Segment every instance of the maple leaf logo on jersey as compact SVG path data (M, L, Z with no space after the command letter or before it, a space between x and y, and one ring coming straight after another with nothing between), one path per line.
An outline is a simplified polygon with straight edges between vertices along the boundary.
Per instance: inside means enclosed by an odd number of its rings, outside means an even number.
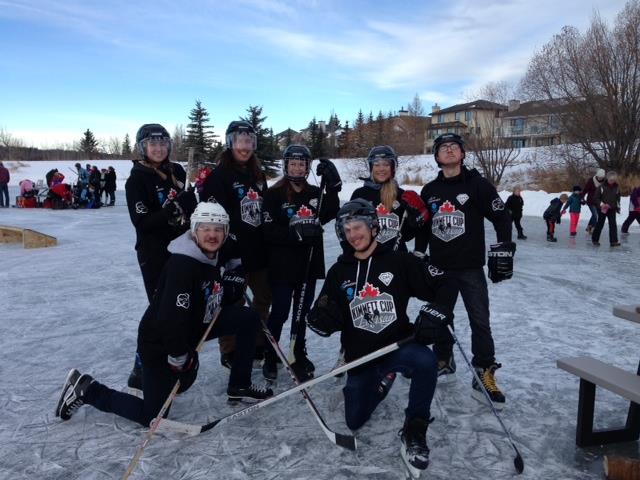
M259 196L257 192L256 192L251 188L250 187L246 195L246 197L252 200L257 200Z
M359 293L359 298L361 299L370 298L374 298L381 294L378 288L373 286L368 282L364 284L363 288Z
M378 215L388 215L389 212L388 211L385 206L381 203L376 207L376 211Z
M455 206L447 200L443 203L439 209L440 212L445 213L451 213L455 211Z
M302 205L297 212L296 215L301 218L308 218L312 216L313 214L312 210L311 210L307 207L304 205Z

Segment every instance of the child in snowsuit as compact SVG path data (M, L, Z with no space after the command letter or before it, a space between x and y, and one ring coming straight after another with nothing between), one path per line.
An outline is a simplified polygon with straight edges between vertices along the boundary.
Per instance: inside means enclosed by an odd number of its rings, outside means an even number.
M555 224L560 223L562 214L561 212L563 204L567 202L568 198L567 194L563 194L558 198L552 199L549 206L544 212L543 217L547 226L547 241L552 242L558 242L554 235L555 231Z
M573 192L564 206L561 212L561 215L565 213L567 209L569 209L570 215L570 236L575 238L577 231L577 225L579 221L581 209L583 202L581 194L581 190L582 190L580 186L573 186Z
M523 208L524 202L521 195L521 189L518 185L513 189L513 193L508 198L505 205L510 214L517 231L517 239L524 239L528 238L523 234L523 229L521 225L521 221L523 214Z

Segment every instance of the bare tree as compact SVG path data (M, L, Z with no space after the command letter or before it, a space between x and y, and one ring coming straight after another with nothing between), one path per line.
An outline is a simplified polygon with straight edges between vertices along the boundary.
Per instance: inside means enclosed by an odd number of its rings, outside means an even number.
M113 155L120 156L122 152L121 147L122 149L122 143L118 137L110 137L108 141L105 142L105 149L108 154Z
M569 141L579 144L601 167L614 169L624 174L637 172L640 168L640 143L638 139L640 132L640 1L630 0L616 18L611 28L596 12L593 17L589 29L583 34L573 27L566 26L532 58L522 84L523 90L533 98L544 98L566 104L566 112L559 118Z
M496 115L483 117L484 119L474 132L469 133L466 140L466 151L472 155L473 159L481 168L485 177L495 186L499 185L506 170L517 164L520 151L511 141L503 137L502 118L496 111ZM503 105L507 103L514 93L512 86L506 82L490 82L481 88L473 98L479 98Z

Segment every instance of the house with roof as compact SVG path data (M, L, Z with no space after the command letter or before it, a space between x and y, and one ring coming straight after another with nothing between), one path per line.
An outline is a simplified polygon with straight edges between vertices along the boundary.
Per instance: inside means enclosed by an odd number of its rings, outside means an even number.
M502 136L517 148L544 146L553 145L566 142L562 132L562 125L561 116L568 111L567 103L560 100L538 100L523 102L516 100L510 100L507 111L502 114Z
M477 100L475 101L456 105L442 109L436 103L432 108L431 119L431 124L428 128L425 140L425 152L431 152L435 138L444 133L455 133L462 136L479 135L488 131L492 132L496 130L496 122L500 122L500 117L503 112L507 111L507 106L485 100Z

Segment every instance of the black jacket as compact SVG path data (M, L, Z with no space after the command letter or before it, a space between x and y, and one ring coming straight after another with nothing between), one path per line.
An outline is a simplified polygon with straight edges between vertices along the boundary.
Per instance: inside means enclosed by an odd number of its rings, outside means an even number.
M395 244L405 210L404 205L396 199L391 212L387 211L381 201L380 190L366 185L354 190L350 200L361 198L372 202L377 211L380 227L380 231L376 239L380 243L384 244L390 241L391 245ZM406 220L402 227L398 251L407 251L406 242L414 238L416 234L416 230L410 227ZM399 199L405 190L398 188L397 196Z
M524 202L521 196L516 195L512 194L507 199L505 203L506 208L510 213L512 218L517 219L522 218L523 214L523 208Z
M171 189L175 189L178 192L184 188L186 173L180 164L167 162L160 168L166 175L166 180L162 179L153 169L145 166L139 162L135 162L130 175L126 182L125 187L127 205L132 223L136 229L136 240L135 249L141 251L165 251L170 241L182 233L186 229L169 224L170 216L162 207ZM179 184L174 183L173 177Z
M104 187L105 191L110 192L115 192L116 190L116 174L115 170L113 171L108 170L106 174L105 175L105 185Z
M496 231L498 242L511 241L511 218L506 209L495 188L474 169L469 170L463 165L460 175L446 179L441 171L437 178L423 187L421 196L431 214L431 218L427 226L430 230L429 243L431 262L440 268L453 269L480 268L485 265L485 237L484 222L485 218L492 222ZM427 246L416 242L416 250L424 251Z
M201 201L208 201L213 199L224 207L230 218L230 231L237 237L243 265L247 272L260 270L267 267L267 257L262 226L262 207L263 197L267 187L266 178L263 173L262 178L255 179L247 172L235 167L226 168L222 166L217 166L204 182L200 197Z
M549 221L557 223L561 223L561 210L563 206L562 202L559 198L555 198L550 201L550 204L543 214L543 219Z
M338 192L324 193L322 201L321 210L318 215L317 209L320 195L320 190L317 186L307 185L303 191L297 192L293 191L289 201L286 185L270 188L265 192L263 206L264 236L268 245L269 255L268 271L270 280L276 283L283 284L298 285L305 281L304 275L309 257L310 245L301 244L290 228L290 222L298 218L315 219L317 216L323 225L334 219L339 208ZM314 245L309 274L309 279L320 279L325 277L323 245L322 239Z
M368 260L359 260L349 253L342 254L329 270L319 297L325 295L339 304L343 319L342 342L345 349L345 360L350 361L360 357L413 334L413 327L406 313L408 302L411 297L446 305L448 295L455 291L443 271L426 264L422 260L410 253L392 251L392 245L379 245ZM317 324L320 318L310 313L307 318L311 326L321 331L327 331L326 326Z
M216 259L209 259L200 250L192 239L191 234L188 230L170 244L169 250L172 254L165 265L155 294L140 323L138 333L138 351L141 355L144 365L166 365L168 355L176 357L195 349L212 318L215 311L222 303L223 289L221 270Z

